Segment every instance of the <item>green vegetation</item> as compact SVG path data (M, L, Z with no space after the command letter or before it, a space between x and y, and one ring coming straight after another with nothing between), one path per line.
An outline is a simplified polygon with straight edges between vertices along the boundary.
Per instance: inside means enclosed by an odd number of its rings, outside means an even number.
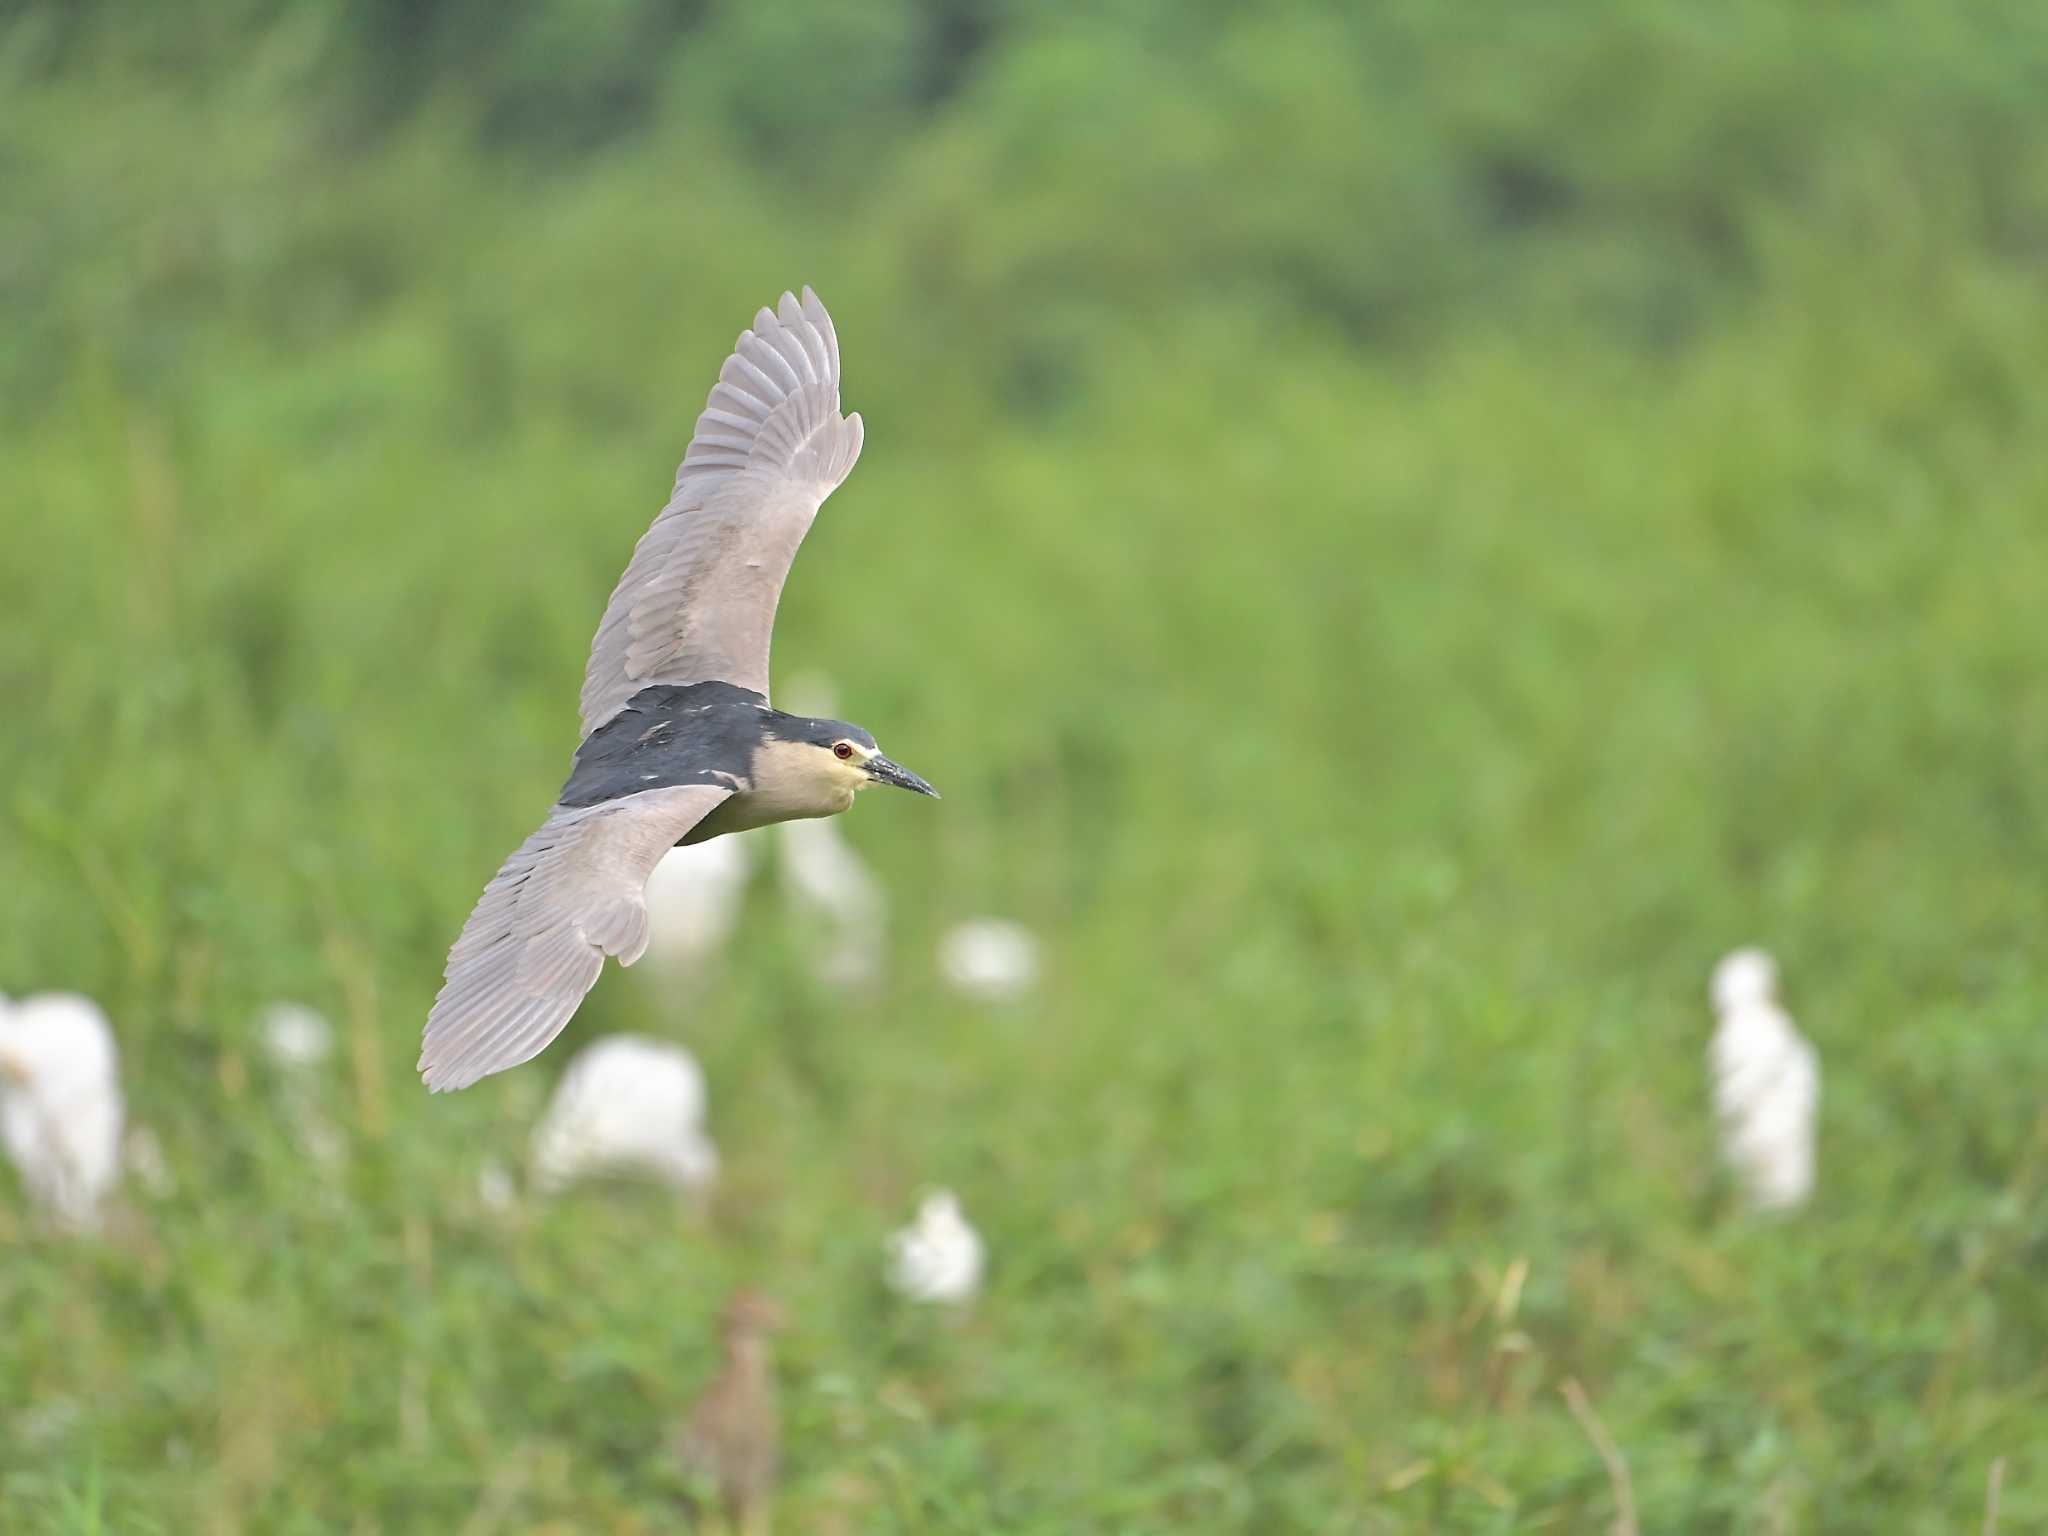
M439 4L104 3L0 11L0 991L83 989L114 1017L132 1110L159 1133L180 1182L102 1245L49 1239L0 1182L0 1527L18 1533L657 1532L678 1522L668 1431L712 1363L712 1318L734 1285L762 1284L786 1305L789 1532L1593 1531L1612 1518L1606 1475L1557 1391L1576 1376L1629 1458L1647 1532L1974 1530L1992 1458L2009 1456L2005 1530L2048 1522L2048 687L2048 12L2037 3L1284 5ZM874 796L845 825L895 894L894 980L876 999L833 998L791 966L771 893L709 998L687 1010L616 970L541 1062L454 1098L427 1098L410 1065L447 942L566 769L585 648L608 587L662 496L714 366L754 307L807 280L834 306L868 450L798 562L777 644L782 669L831 671L848 711L947 792L943 805ZM481 1160L511 1158L570 1049L622 1027L681 1037L705 1062L727 1178L705 1217L626 1189L493 1218L475 1195ZM1773 946L1827 1074L1818 1200L1790 1223L1746 1221L1713 1171L1702 1068L1710 961L1745 939ZM991 1243L991 1290L954 1326L882 1291L879 1240L938 1182L956 1186ZM344 1030L329 1111L350 1133L338 1188L308 1172L252 1036L255 1008L282 995L324 1007ZM930 974L940 925L985 910L1030 922L1051 958L1035 1001L990 1014L949 999Z

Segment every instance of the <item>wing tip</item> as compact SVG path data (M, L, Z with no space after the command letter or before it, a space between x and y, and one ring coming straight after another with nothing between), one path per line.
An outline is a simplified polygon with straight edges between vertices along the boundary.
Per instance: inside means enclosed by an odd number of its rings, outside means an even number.
M860 413L853 412L844 417L838 435L838 449L832 468L835 486L849 476L860 455L864 441L864 424Z
M446 1070L438 1063L429 1064L424 1055L415 1066L428 1092L436 1094L455 1091L471 1085L474 1079L457 1080L457 1075Z
M774 314L777 325L795 336L818 374L817 382L836 388L839 382L840 362L836 332L828 310L811 284L803 283L795 292L785 289L780 296ZM814 356L803 333L807 327L822 350ZM762 324L757 314L756 329Z

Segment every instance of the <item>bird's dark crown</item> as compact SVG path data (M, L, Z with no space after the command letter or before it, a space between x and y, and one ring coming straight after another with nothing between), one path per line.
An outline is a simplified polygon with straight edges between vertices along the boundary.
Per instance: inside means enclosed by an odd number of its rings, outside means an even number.
M765 726L767 734L782 740L800 742L827 748L842 740L850 741L870 752L878 750L875 738L865 729L846 721L789 715L776 711L769 711Z

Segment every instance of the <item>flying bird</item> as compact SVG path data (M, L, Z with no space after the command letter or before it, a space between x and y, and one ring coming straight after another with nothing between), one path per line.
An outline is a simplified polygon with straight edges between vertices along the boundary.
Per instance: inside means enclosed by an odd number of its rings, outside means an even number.
M769 648L776 606L794 555L822 503L850 472L862 448L861 416L839 413L840 358L834 327L823 305L809 288L759 312L723 365L677 472L671 497L639 543L596 632L581 695L582 742L553 811L491 880L447 958L445 981L426 1022L419 1069L431 1090L458 1089L532 1058L561 1032L611 955L630 966L648 947L647 880L666 850L754 827L847 811L859 790L881 783L936 797L928 782L884 756L870 732L844 721L785 714L769 704Z

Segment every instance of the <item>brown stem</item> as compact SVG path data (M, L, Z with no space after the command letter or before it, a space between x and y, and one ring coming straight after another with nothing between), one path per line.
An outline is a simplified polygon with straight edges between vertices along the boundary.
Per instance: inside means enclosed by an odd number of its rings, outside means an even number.
M1593 1444L1607 1471L1616 1507L1616 1518L1613 1529L1614 1536L1639 1536L1632 1483L1625 1459L1616 1443L1610 1438L1584 1390L1575 1378L1567 1378L1559 1388L1570 1410Z

